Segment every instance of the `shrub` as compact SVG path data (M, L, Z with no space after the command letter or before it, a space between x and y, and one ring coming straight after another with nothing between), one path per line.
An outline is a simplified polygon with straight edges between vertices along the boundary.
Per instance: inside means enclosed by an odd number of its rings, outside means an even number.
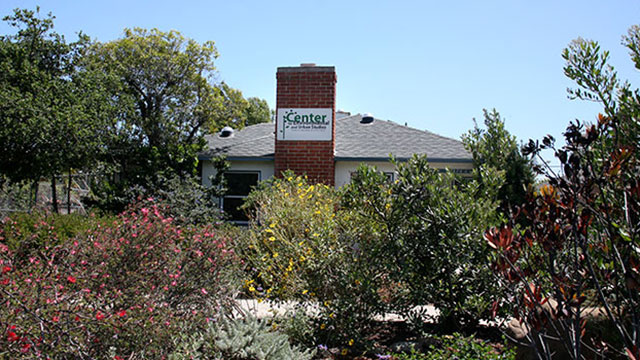
M30 213L15 213L2 219L0 223L0 242L6 245L15 252L15 256L20 259L27 259L29 255L46 247L53 247L66 242L78 235L95 228L99 225L109 223L114 217L90 215L72 214L64 215L41 211Z
M316 305L318 337L325 343L355 346L362 339L361 335L369 326L373 316L383 312L384 307L377 292L383 279L375 253L367 251L367 242L374 238L372 230L353 216L351 210L340 207L339 198L334 189L322 184L309 184L305 178L286 172L283 178L264 183L248 197L246 206L254 210L249 230L241 245L244 258L248 260L247 267L250 274L244 285L247 292L261 299L294 300Z
M291 346L286 335L274 330L265 322L252 317L237 319L223 320L218 323L210 322L205 331L188 336L178 337L178 351L172 354L168 359L207 358L235 360L310 360L315 355L315 351L303 350L295 346Z
M15 258L16 253L3 244L0 248L0 289L3 300L0 316L1 331L0 346L11 358L51 357L102 358L145 356L157 359L171 350L171 338L176 332L203 327L207 318L216 318L220 309L226 306L232 293L228 272L235 261L235 255L226 238L219 236L212 227L180 227L173 224L171 218L164 217L156 206L131 208L107 226L100 225L60 245L46 246L23 261Z
M397 179L393 184L386 181L372 169L360 168L345 192L345 206L354 209L361 219L369 219L371 228L379 232L384 238L374 250L378 259L386 268L385 273L396 286L392 294L392 306L398 311L417 320L418 325L424 320L422 315L411 310L417 305L434 304L440 312L439 321L448 326L472 325L483 317L488 318L490 302L499 296L490 270L487 265L488 251L482 239L485 227L498 221L496 194L501 180L495 172L485 171L483 187L473 180L464 181L449 173L441 173L429 167L425 157L413 157L407 163L397 163Z
M499 349L486 342L478 339L473 336L465 336L458 333L455 333L449 336L434 337L433 339L437 344L431 345L429 350L424 354L413 351L409 354L396 354L391 358L395 360L447 360L451 359L462 360L474 360L478 359L495 360L514 360L516 357L515 351L510 348L502 346ZM382 359L385 356L378 356Z
M571 359L582 359L588 351L605 357L626 356L632 359L640 359L640 298L638 294L640 287L640 128L637 120L640 113L640 96L638 90L631 90L629 83L619 84L614 68L607 64L608 52L602 52L596 42L577 39L565 50L563 56L567 62L565 74L577 82L579 89L569 91L572 97L602 102L604 112L595 124L584 124L578 121L570 123L564 134L566 144L556 148L554 138L548 135L541 142L531 140L524 150L542 159L538 171L548 179L548 184L531 194L523 206L515 209L508 223L487 232L486 239L497 254L493 267L510 295L504 306L515 305L513 310L518 320L530 330L527 338L540 359L552 358L549 339L559 339ZM595 309L609 320L611 329L606 335L587 336L589 313ZM640 27L633 26L624 40L636 65L640 69ZM558 174L539 156L544 149L553 150L563 172ZM523 218L530 225L521 230L513 225ZM614 341L605 341L614 336Z

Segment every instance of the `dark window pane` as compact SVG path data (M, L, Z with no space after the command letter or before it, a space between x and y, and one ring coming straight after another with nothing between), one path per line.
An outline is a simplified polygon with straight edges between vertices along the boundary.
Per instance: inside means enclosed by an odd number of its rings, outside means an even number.
M223 205L223 211L228 215L230 220L235 221L248 221L248 219L244 212L244 211L237 209L244 203L245 199L243 198L224 198Z
M225 176L227 183L228 190L226 195L240 195L245 196L249 194L251 187L257 185L259 176L259 174L257 173L227 172L224 176Z

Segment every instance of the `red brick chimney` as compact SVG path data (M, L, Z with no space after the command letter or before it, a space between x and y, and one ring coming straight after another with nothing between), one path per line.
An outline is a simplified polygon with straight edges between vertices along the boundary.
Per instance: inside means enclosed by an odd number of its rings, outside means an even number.
M300 175L305 174L313 181L333 186L335 179L335 165L334 161L335 139L335 95L337 78L334 67L315 66L315 64L303 64L299 67L281 67L277 69L277 109L275 155L275 176L280 176L282 171L289 169Z

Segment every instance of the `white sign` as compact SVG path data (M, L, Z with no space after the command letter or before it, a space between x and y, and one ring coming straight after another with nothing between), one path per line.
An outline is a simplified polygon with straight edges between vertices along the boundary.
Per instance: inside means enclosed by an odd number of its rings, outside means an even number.
M332 141L332 132L333 110L330 108L282 108L277 110L277 140L303 140Z

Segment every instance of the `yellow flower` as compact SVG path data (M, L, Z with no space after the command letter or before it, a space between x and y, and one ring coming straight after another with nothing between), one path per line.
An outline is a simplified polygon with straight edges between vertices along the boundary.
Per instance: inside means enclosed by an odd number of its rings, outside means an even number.
M299 259L300 262L304 262L306 259L306 257L302 255L301 255Z
M287 181L292 181L293 178L290 176L287 178Z
M361 284L360 280L356 279L355 282L356 285L360 285Z
M277 223L272 223L268 226L271 228L275 228L276 224Z
M270 228L268 228L264 230L265 232L270 233L272 234L273 232L274 231Z
M277 258L279 254L276 252L274 252L272 256L274 257L272 258Z
M388 210L391 208L391 204L390 203L386 203L388 204L385 204L385 209Z
M268 239L273 242L274 241L277 239L273 236L269 237Z
M308 293L308 290L303 290L302 293L304 295Z
M341 355L346 356L348 353L348 349L344 348L346 349L342 349L341 354Z
M249 289L250 292L254 292L255 290L256 289L252 286L250 286Z
M330 314L329 315L330 319L331 318L335 317L335 315L336 314L332 313Z
M354 342L353 338L352 340L351 338L348 343L349 346L353 346Z
M323 330L326 328L326 323L325 325L324 323L320 325L320 329Z

